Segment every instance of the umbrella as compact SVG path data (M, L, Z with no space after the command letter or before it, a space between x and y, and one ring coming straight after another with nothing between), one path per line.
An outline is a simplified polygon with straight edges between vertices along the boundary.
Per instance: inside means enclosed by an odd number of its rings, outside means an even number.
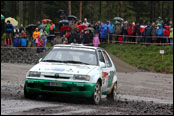
M30 24L26 26L25 29L30 32L35 30L36 27L38 27L34 24Z
M39 25L38 29L41 30L39 29L44 29L46 25L47 24L43 24Z
M44 23L44 24L48 22L51 23L53 21L50 19L44 19L43 18L42 23Z
M5 23L7 23L8 19L13 26L18 26L18 21L17 21L13 18L11 17L7 17L9 18L5 18Z
M60 24L68 24L70 22L67 20L61 20L57 23Z
M71 32L72 28L69 26L63 26L60 30L63 34L66 30L70 30Z
M1 20L4 20L5 18L1 13Z
M94 28L90 27L86 28L85 29L85 30L89 30L94 31Z
M87 26L83 24L82 24L77 27L81 30L80 31L86 28L87 28Z
M73 20L71 19L77 20L77 17L73 15L69 15L68 18L68 20Z
M119 17L115 17L113 20L116 22L123 22L125 20L123 18Z

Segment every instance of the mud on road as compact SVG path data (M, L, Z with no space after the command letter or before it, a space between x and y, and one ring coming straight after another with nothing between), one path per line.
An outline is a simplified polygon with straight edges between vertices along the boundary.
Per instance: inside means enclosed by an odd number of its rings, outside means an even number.
M25 64L21 64L1 63L1 115L22 115L41 114L68 115L89 114L98 115L102 114L103 115L118 115L116 114L130 115L128 114L135 115L144 114L151 115L149 114L156 115L173 115L173 75L169 74L162 74L147 72L129 71L123 72L121 68L117 70L118 82L118 102L114 103L106 99L106 96L102 96L102 101L100 105L95 105L89 104L87 100L83 99L75 98L64 98L58 97L60 98L51 97L47 98L40 96L36 99L33 100L24 98L23 91L24 82L26 73L33 65Z

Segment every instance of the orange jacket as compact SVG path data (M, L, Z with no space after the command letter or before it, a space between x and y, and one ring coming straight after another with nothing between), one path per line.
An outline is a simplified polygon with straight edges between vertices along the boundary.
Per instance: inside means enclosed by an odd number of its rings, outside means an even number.
M32 36L35 41L37 37L38 34L40 39L40 32L38 31L39 32L34 31Z

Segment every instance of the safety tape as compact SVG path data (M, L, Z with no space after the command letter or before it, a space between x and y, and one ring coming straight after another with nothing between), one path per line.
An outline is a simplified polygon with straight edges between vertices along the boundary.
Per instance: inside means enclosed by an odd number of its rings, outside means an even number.
M133 42L119 41L112 41L112 43L126 44L136 44L149 45L173 45L173 43L153 43L139 42ZM1 48L46 48L44 47L19 47L5 46L1 46ZM91 46L89 45L93 46L93 43L88 43L90 44L84 44L82 45ZM110 42L108 42L100 42L100 44L106 44ZM48 48L54 48L52 47L45 47Z
M109 34L107 35L112 35L124 37L130 37L143 38L172 38L174 37L161 36L138 36L126 35L121 35L113 34Z

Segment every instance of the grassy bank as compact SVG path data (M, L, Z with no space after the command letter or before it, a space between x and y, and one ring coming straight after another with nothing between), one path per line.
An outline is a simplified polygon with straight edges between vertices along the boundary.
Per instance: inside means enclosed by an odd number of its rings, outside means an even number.
M126 44L104 44L99 47L101 47L105 49L110 53L118 57L124 61L130 64L139 68L140 68L152 71L158 72L162 72L173 73L173 47L169 46L164 46L148 45L144 45ZM162 55L160 54L160 50L164 50L165 52L162 60Z

